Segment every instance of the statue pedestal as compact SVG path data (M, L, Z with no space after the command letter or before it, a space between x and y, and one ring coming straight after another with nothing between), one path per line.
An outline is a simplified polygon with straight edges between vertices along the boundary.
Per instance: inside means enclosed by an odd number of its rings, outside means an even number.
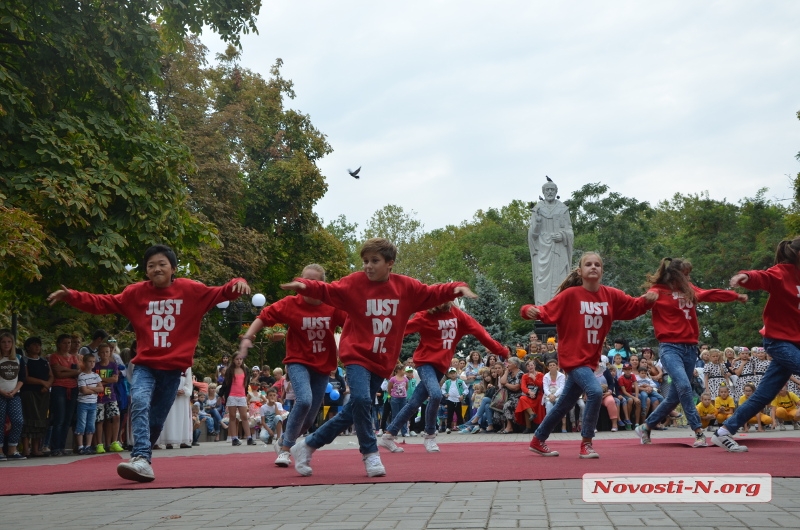
M537 320L534 323L534 331L539 338L545 343L548 336L556 336L556 325L546 324L541 321Z

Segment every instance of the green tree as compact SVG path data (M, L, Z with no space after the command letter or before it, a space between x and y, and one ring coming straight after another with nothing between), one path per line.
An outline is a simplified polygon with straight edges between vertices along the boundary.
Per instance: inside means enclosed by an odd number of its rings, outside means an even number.
M477 322L481 324L492 337L503 344L510 339L509 332L510 320L507 316L508 304L494 283L483 274L477 273L474 292L478 295L478 299L465 299L465 311L471 315ZM469 351L473 349L483 349L482 345L472 335L466 335L459 344L460 351Z
M155 242L168 241L179 250L190 250L215 239L211 225L200 221L188 206L186 189L180 176L190 170L190 158L176 120L156 120L148 96L159 83L160 58L168 47L181 43L188 30L208 26L226 40L238 44L240 32L254 30L259 1L223 0L212 4L195 0L182 3L135 0L124 3L106 1L8 0L0 3L0 190L5 208L18 209L32 216L48 241L47 254L38 262L47 281L29 286L4 284L1 289L14 291L16 296L29 305L60 282L83 288L119 288L130 280L125 266L138 263L143 248Z

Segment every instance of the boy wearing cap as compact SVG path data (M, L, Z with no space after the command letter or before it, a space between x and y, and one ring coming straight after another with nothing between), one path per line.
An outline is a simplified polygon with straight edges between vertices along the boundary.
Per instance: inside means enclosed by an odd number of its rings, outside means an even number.
M623 375L618 378L621 393L626 399L626 409L629 419L633 419L637 427L640 422L641 410L641 401L639 398L639 390L636 376L632 374L632 367L630 363L623 363ZM626 427L627 431L631 429L630 423Z
M447 378L442 387L442 393L446 400L447 412L447 420L452 422L452 429L457 429L457 425L461 425L463 421L462 409L461 405L464 399L469 390L465 382L458 378L458 372L456 368L450 367L447 373ZM449 426L446 430L447 433L452 432ZM454 412L456 416L456 421L452 420Z

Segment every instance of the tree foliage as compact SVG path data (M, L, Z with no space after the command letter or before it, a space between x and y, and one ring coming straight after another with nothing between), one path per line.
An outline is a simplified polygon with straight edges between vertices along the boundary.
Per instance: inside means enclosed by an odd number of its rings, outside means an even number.
M224 39L237 43L242 31L254 30L259 1L223 0L218 2L134 0L123 3L107 1L3 0L0 4L0 189L6 209L16 208L31 215L48 241L47 251L35 262L49 281L23 290L23 286L4 284L2 288L33 302L58 282L86 288L118 288L129 281L126 265L138 263L142 248L155 242L168 241L181 250L214 241L212 225L200 221L188 206L186 190L181 176L191 170L191 159L176 119L159 120L154 116L148 95L159 82L160 58L171 45L182 42L188 30L209 26Z

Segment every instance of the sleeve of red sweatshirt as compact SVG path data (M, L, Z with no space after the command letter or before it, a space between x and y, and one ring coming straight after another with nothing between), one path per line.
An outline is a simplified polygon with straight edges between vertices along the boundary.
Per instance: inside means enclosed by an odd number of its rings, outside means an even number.
M564 302L569 295L569 290L565 290L560 292L552 299L542 306L535 306L531 304L524 305L519 312L524 319L531 320L526 314L527 310L531 307L535 307L539 310L539 315L538 319L545 323L551 324L555 324L563 311L564 306Z
M112 295L106 294L95 294L69 289L69 295L65 301L70 305L82 311L93 314L113 314L115 313L124 314L125 302L126 298L132 294L135 284L126 287L121 293Z
M494 354L504 358L508 356L508 351L506 347L492 338L486 330L471 316L459 310L459 318L461 322L458 329L464 329L466 334L471 334L482 344Z
M196 303L203 307L206 312L218 304L224 301L231 301L239 298L240 293L235 292L233 286L238 282L244 282L244 278L234 278L222 286L207 286L200 282L194 282L199 290L198 297Z
M651 308L653 304L642 297L632 297L620 290L613 288L607 288L613 292L615 297L614 302L614 314L613 316L615 320L631 320L645 313Z
M303 295L314 299L320 300L324 303L333 306L334 308L348 310L348 294L352 292L348 287L348 275L340 280L329 283L320 281L302 278L295 278L295 281L302 283L307 287L302 292Z
M424 319L422 318L424 314L420 312L416 312L412 318L408 320L404 333L404 335L407 335L420 332L424 326Z
M458 296L453 292L457 287L468 286L463 282L453 282L430 285L425 284L413 278L408 278L415 286L415 295L412 302L416 304L416 311L426 310L431 308L456 299Z
M277 324L285 324L286 320L281 310L286 304L285 300L289 299L291 297L287 297L264 308L259 314L257 318L266 326L273 326Z
M771 291L777 281L779 285L781 282L780 278L773 274L774 267L767 270L747 270L739 271L739 274L745 274L749 277L745 283L741 283L740 286L750 290L760 290Z
M704 290L692 285L694 291L698 301L703 302L733 302L738 300L739 294L732 290L714 289Z

